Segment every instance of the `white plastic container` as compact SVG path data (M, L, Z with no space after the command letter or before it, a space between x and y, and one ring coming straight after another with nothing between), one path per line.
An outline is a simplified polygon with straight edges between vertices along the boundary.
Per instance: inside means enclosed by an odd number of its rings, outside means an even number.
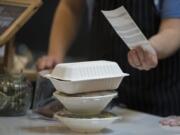
M99 132L104 129L109 127L114 121L121 118L120 116L116 116L112 114L108 113L104 113L90 118L82 118L77 116L73 117L74 116L68 116L65 111L64 115L63 112L59 112L55 114L54 117L65 125L70 129L73 131L77 132L86 133L94 133ZM105 115L109 115L107 117L103 116Z
M116 62L104 61L91 61L87 62L82 62L70 63L58 64L54 69L51 74L48 75L48 78L49 77L66 81L77 81L92 80L110 78L116 78L124 75L124 74Z
M73 94L89 92L107 90L112 90L117 89L125 76L128 76L128 74L123 73L118 64L114 62L104 61L93 61L91 62L86 62L72 63L60 64L55 67L51 74L49 74L43 75L46 77L51 80L52 83L56 89L57 90L64 93L69 94Z
M52 94L64 105L66 109L72 113L82 115L93 115L101 113L104 109L111 101L113 98L117 96L117 92L113 91L96 92L92 93L83 94L69 95L63 94L57 91Z

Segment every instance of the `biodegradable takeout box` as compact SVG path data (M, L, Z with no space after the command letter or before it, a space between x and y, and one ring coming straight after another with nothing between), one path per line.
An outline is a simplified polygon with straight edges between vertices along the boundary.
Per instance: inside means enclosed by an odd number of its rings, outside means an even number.
M87 62L67 63L59 64L57 65L50 74L43 75L47 78L50 79L55 88L59 91L68 94L72 94L88 92L106 90L113 90L118 88L121 82L125 76L128 76L128 74L123 73L119 66L116 62L104 61L91 61Z
M93 80L109 78L114 78L119 77L125 75L120 68L116 62L106 61L91 61L87 62L82 62L68 63L58 64L54 69L51 74L48 75L48 77L50 77L61 80L68 81L78 81Z

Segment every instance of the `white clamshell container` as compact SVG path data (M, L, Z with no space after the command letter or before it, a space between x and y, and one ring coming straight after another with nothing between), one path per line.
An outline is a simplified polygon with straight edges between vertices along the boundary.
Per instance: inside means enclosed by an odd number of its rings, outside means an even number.
M116 62L106 61L90 61L88 62L84 62L68 63L58 64L54 69L50 75L49 73L49 77L50 77L66 81L77 81L92 80L96 79L113 78L122 76L123 72L122 71Z
M128 74L123 73L118 64L114 62L104 61L94 61L90 62L84 62L65 64L59 64L59 65L55 67L51 74L47 74L43 76L47 77L50 80L58 92L59 91L68 94L73 94L89 92L107 90L112 90L117 89L125 76L128 76Z
M112 99L118 95L116 91L110 91L98 92L82 94L70 95L64 94L57 91L52 94L63 104L66 109L72 113L82 115L93 115L101 113L112 100Z

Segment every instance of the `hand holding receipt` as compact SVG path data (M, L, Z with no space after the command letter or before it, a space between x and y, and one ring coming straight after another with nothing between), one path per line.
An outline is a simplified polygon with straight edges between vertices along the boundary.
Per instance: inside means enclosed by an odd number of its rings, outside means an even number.
M144 35L133 20L127 11L123 6L120 7L114 10L108 11L102 11L102 12L111 25L116 32L131 50L130 51L128 54L128 59L130 64L135 68L137 68L141 70L148 70L156 66L158 62L158 60L156 52L152 46L149 44L151 44Z

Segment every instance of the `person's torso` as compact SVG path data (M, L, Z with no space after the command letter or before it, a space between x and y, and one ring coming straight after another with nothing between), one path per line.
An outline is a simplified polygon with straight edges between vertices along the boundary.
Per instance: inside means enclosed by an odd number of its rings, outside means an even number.
M105 18L100 11L103 10L111 10L123 5L127 9L131 16L140 28L147 38L149 38L158 32L160 21L160 17L159 17L153 0L96 0L95 3L92 25L91 29L92 29L91 33L92 39L92 44L94 44L95 59L103 59L115 61L117 62L124 72L131 74L129 77L125 78L119 89L119 96L118 101L125 103L128 107L159 115L180 114L180 76L179 78L180 70L180 52L178 52L172 56L164 60L160 60L158 67L149 71L140 71L131 67L128 62L127 58L127 54L129 50L127 47L114 31L111 26Z

